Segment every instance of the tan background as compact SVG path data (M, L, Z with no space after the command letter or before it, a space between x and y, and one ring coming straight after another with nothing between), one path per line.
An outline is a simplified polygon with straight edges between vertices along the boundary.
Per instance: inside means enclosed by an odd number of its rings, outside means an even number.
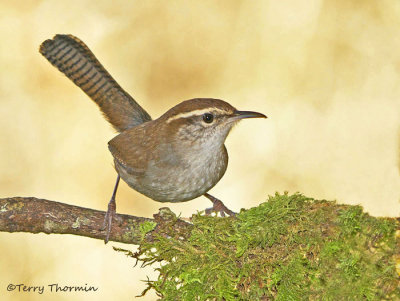
M239 109L260 111L268 115L270 119L243 121L231 134L227 141L231 163L225 176L212 192L234 210L255 206L277 191L301 192L315 198L336 199L340 202L363 205L372 215L399 216L400 58L400 2L396 0L369 1L365 0L215 1L50 1L1 1L0 7L0 196L34 196L97 209L105 209L113 187L116 176L106 144L115 134L91 101L38 53L38 44L57 33L72 33L85 41L119 83L155 117L182 100L197 97L224 98ZM72 300L127 300L143 291L146 275L155 278L151 268L133 268L133 261L111 250L112 243L106 246L100 241L79 237L0 233L0 297L5 300ZM162 204L147 199L122 184L117 196L118 212L150 217ZM32 285L92 285L100 288L97 293L22 293L5 291L8 283ZM209 206L208 200L201 198L187 203L170 205L174 211L185 216ZM149 294L144 300L153 300L155 295Z

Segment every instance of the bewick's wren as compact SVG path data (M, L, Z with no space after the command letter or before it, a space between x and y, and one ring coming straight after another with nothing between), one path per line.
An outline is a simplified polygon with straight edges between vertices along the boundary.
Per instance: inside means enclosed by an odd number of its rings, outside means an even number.
M188 100L177 105L155 120L128 94L124 91L104 68L85 44L73 35L56 35L53 39L44 41L40 47L40 51L49 61L69 78L96 102L107 119L120 134L108 143L118 174L114 190L105 219L106 236L105 243L109 238L112 221L116 209L115 197L120 177L132 188L156 201L165 202L184 202L203 195L213 201L213 207L206 210L207 214L217 210L222 216L235 214L220 201L207 193L224 175L228 162L228 155L224 143L229 132L236 122L244 118L266 118L264 114L248 111L239 111L226 102L218 99L201 98Z

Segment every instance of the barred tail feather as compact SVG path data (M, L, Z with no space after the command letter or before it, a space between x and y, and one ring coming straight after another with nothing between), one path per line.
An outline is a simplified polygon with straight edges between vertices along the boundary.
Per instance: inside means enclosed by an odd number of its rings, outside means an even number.
M52 65L56 67L78 86L98 105L105 116L117 131L121 132L129 128L150 120L152 119L147 112L127 93L123 90L101 64L87 46L78 38L71 35L56 35L53 39L44 41L41 45L39 51Z

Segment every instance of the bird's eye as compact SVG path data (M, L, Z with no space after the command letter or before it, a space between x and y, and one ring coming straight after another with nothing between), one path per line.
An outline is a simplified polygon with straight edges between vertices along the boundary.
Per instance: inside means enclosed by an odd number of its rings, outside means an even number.
M209 123L213 122L214 117L213 114L209 113L205 113L204 115L203 113L203 121L207 123Z

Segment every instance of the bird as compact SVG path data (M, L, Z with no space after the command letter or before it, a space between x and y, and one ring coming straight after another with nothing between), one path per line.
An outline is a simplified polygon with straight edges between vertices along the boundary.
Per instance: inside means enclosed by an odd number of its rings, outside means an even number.
M106 230L105 243L109 241L112 225L116 212L116 195L120 179L124 180L133 189L158 202L185 202L203 195L213 202L213 207L205 209L206 215L216 211L223 217L227 214L234 217L235 213L226 207L223 202L209 194L208 191L216 185L225 173L228 163L228 153L224 143L231 129L241 120L247 118L268 118L264 114L252 111L240 111L224 100L213 98L195 98L183 101L170 109L155 120L118 84L98 60L86 44L78 38L70 34L57 34L51 39L45 40L40 46L39 51L51 64L57 68L86 93L98 106L106 118L119 134L108 142L108 147L113 157L117 178L104 220L103 230Z

